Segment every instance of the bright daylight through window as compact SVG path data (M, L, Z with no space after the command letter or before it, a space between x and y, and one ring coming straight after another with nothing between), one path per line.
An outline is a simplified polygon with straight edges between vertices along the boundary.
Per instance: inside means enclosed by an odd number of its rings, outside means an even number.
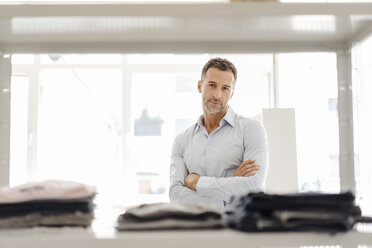
M11 169L10 184L14 185L33 180L54 179L74 180L98 186L97 203L102 204L113 204L128 205L147 202L168 201L170 150L175 136L194 123L201 114L201 95L196 91L202 65L211 57L219 56L227 58L235 63L239 73L236 89L230 105L239 114L260 120L262 109L277 107L294 109L296 117L298 187L300 191L338 192L339 188L338 159L337 91L335 55L331 53L311 53L307 54L197 54L193 55L169 54L16 54L12 55ZM277 86L273 80L274 56L279 64ZM313 157L315 148L320 156Z
M372 155L370 151L372 146L372 132L371 128L372 124L372 87L371 83L372 79L372 60L370 56L372 52L372 37L371 37L355 47L355 57L354 78L355 82L353 85L355 103L354 114L355 151L357 195L359 195L360 204L364 211L365 215L372 215L372 196L371 192L372 186L372 170L371 166L372 160Z

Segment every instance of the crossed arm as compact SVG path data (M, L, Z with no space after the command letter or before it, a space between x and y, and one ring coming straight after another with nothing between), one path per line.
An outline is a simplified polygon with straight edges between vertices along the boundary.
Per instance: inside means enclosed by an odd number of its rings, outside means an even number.
M257 130L253 130L256 136L250 140L251 142L245 146L244 157L244 161L237 169L233 177L227 177L223 178L203 176L196 174L189 174L182 155L182 140L178 139L174 143L172 152L170 197L171 201L186 202L200 204L212 205L223 210L225 202L229 202L232 195L241 194L245 194L249 192L253 192L262 191L267 171L267 149L266 136L262 127L258 126Z
M255 164L255 160L248 160L246 161L245 161L239 166L235 172L234 176L237 177L247 177L255 175L256 171L259 169L259 165ZM190 173L192 174L187 175L184 180L184 185L188 188L193 190L196 191L196 186L199 180L200 177L201 176L195 173Z

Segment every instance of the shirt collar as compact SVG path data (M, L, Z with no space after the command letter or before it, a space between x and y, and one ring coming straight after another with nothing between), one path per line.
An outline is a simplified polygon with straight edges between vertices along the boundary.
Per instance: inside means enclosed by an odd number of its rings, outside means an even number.
M223 119L227 122L233 127L235 126L236 114L230 106L229 107L229 108Z
M233 128L235 125L236 114L230 106L229 105L227 113L225 115L222 119L220 123L220 125L221 127L224 121L225 121L231 125ZM204 115L202 115L198 118L197 122L197 126L199 127L203 126L203 123Z

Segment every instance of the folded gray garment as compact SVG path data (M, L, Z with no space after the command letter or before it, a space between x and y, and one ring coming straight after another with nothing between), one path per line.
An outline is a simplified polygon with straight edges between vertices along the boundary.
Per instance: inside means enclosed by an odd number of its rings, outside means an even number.
M0 229L21 228L25 228L37 226L41 217L40 214L34 213L30 214L29 214L22 216L12 217L0 218Z
M93 213L84 213L77 211L78 212L68 214L52 215L44 216L39 213L35 213L29 214L22 216L11 217L5 218L0 218L0 229L25 228L40 226L51 226L55 227L70 226L79 226L86 227L90 225L94 217Z
M155 203L151 204L144 204L129 209L119 216L117 223L117 230L143 230L166 229L178 229L201 228L214 228L223 227L221 216L221 213L211 208L203 206L178 203Z

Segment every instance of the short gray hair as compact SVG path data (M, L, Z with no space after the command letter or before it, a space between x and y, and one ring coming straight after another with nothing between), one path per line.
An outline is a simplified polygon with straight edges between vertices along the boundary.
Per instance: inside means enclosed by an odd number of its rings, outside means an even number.
M234 83L233 81L234 85L237 79L237 71L233 63L226 59L225 59L217 57L209 60L204 66L202 70L201 79L203 81L208 70L208 69L213 67L218 69L222 71L229 71L233 73L234 77Z

